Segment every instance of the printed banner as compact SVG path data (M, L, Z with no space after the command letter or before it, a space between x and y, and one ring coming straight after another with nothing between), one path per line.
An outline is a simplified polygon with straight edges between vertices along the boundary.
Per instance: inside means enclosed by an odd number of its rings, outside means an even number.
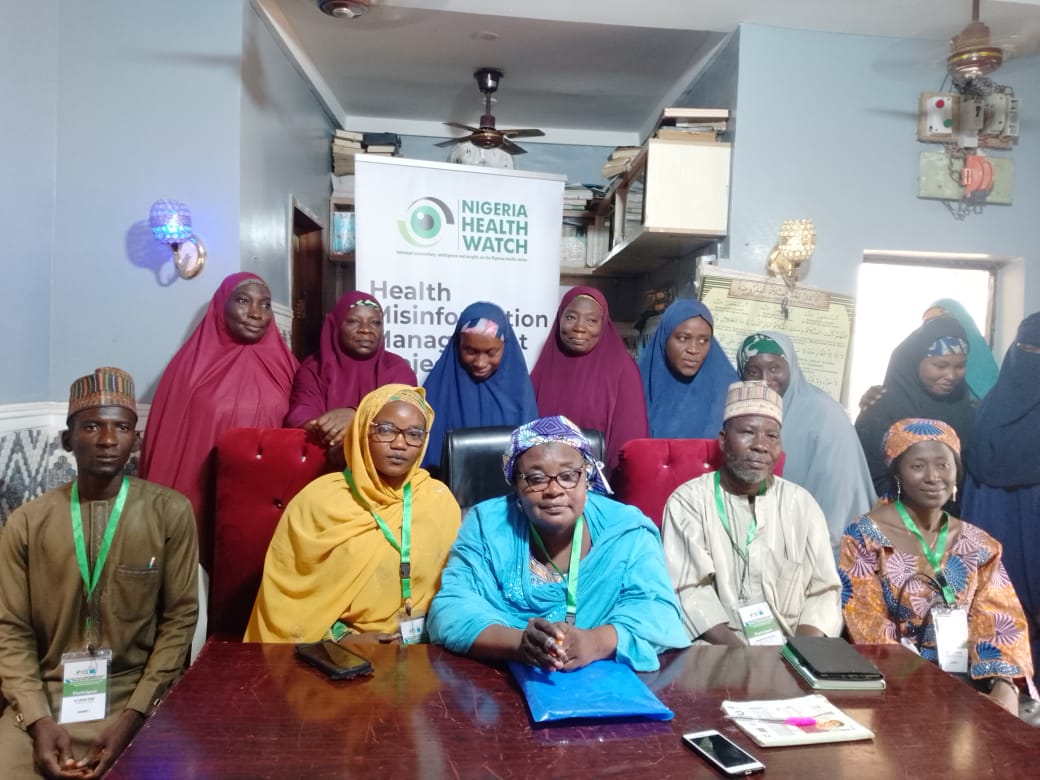
M408 360L422 382L449 341L460 312L472 302L491 301L505 310L522 346L529 369L534 365L555 315L559 297L559 266L564 176L372 156L361 154L356 157L356 288L373 294L383 305L386 348Z

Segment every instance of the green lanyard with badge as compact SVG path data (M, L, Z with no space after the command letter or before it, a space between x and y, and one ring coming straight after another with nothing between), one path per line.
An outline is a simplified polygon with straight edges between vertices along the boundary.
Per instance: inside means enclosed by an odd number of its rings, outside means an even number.
M568 571L566 575L556 566L534 524L530 523L530 531L539 548L546 557L549 563L559 576L566 580L566 620L568 624L574 625L576 620L577 600L577 593L584 524L584 515L580 514L576 522L572 537L571 548Z
M85 652L61 654L63 689L59 721L63 724L97 720L107 717L108 668L112 658L112 649L100 649L96 646L99 639L98 621L94 618L96 607L94 595L107 559L126 502L129 489L129 478L124 476L112 507L94 566L92 571L89 563L83 526L78 483L74 482L71 489L71 520L74 548L87 602L85 633L87 646Z
M934 579L939 588L944 604L933 606L930 611L935 631L936 647L940 667L945 671L963 673L968 671L968 621L967 610L956 605L956 594L949 582L942 567L942 560L945 553L949 528L949 515L944 513L934 549L927 544L920 530L907 511L902 501L897 500L894 505L907 531L916 538L935 575Z
M411 483L405 483L403 490L403 508L401 538L400 543L387 524L360 494L349 467L344 467L343 475L352 495L359 505L371 514L384 537L400 556L399 574L401 582L402 601L404 614L399 616L399 622L402 644L414 644L426 641L425 615L413 615L410 554L411 550L411 528L413 501Z
M757 520L753 511L744 543L743 549L739 548L733 534L729 521L722 490L720 472L716 471L714 475L714 492L717 514L737 557L741 559L744 566L744 572L740 584L740 596L742 603L737 607L744 636L750 645L781 645L786 641L782 630L767 602L763 599L744 602L744 584L750 569L750 548L757 531ZM768 484L763 481L759 489L758 496L764 496Z

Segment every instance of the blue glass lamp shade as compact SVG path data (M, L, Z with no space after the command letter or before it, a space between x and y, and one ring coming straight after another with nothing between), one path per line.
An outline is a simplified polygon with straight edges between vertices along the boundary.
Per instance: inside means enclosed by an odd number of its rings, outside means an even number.
M185 203L172 200L159 200L152 204L149 221L154 237L159 241L172 245L182 243L193 235L191 215Z

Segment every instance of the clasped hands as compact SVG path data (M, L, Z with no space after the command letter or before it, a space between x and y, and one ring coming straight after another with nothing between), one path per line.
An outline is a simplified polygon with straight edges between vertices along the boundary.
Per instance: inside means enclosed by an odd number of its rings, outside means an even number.
M565 622L552 622L543 618L531 618L522 634L519 650L519 660L529 665L548 670L572 671L586 666L594 661L609 657L615 652L617 639L613 627L608 625L586 630Z
M90 780L101 777L111 766L127 746L144 721L144 716L133 710L128 709L95 740L85 756L77 760L72 754L70 737L67 731L50 717L42 718L31 725L29 729L34 744L34 761L43 776L49 778L75 778L79 780Z

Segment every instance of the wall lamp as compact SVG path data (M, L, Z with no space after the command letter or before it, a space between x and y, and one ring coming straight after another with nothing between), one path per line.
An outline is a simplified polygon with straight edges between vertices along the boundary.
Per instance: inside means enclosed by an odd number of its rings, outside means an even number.
M200 273L205 263L207 253L204 245L200 239L193 234L191 215L187 207L183 202L172 200L158 200L151 205L149 221L155 239L170 246L172 251L174 265L179 276L185 279L191 279Z

